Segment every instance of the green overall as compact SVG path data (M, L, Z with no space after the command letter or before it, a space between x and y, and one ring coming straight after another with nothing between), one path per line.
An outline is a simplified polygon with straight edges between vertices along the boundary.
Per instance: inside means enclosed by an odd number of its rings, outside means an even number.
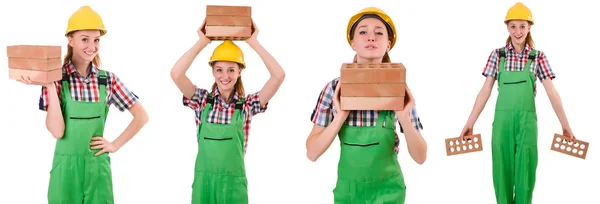
M338 165L338 176L336 186L333 191L334 195L334 203L339 204L348 204L352 203L361 204L403 204L405 199L405 194L406 188L403 175L394 149L396 133L395 134L393 115L388 111L380 111L377 120L376 126L368 127L356 127L345 124L342 126L338 134L341 145L340 159Z
M215 98L210 94L206 100L206 105L201 114L201 121L198 131L198 151L196 159L195 168L194 181L192 185L192 204L244 204L248 203L248 194L243 149L244 143L242 107L245 98L242 98L236 102L233 116L229 124L221 124L209 123L207 120L209 112L212 110Z
M498 77L498 96L493 124L492 137L492 146L493 180L495 190L496 200L498 204L531 204L536 177L536 172L538 159L537 150L537 118L534 97L534 91L535 79L530 70L530 66L536 55L536 50L531 50L526 65L522 71L505 71L505 59L506 54L504 49L502 49Z
M48 204L110 204L114 203L110 159L108 153L102 154L98 156L93 155L101 150L90 150L91 138L97 136L103 136L106 117L108 112L108 108L106 102L106 76L105 71L100 70L99 85L99 102L82 102L72 100L70 90L69 75L63 75L61 92L62 100L62 111L65 122L65 129L63 137L57 140L49 182L48 199Z

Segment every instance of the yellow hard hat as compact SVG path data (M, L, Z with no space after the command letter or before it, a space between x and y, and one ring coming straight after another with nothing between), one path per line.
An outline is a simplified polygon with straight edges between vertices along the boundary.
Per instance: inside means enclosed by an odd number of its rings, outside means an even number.
M347 39L349 44L351 45L352 35L351 36L353 30L352 29L355 23L356 24L361 18L361 17L367 14L373 14L378 16L383 20L387 27L391 43L390 50L393 48L394 44L395 44L397 35L396 34L396 29L392 20L384 11L378 8L374 7L368 7L364 9L363 9L356 14L351 17L348 24L347 29Z
M93 10L90 6L81 6L77 11L73 13L69 19L67 29L64 35L66 35L74 31L83 30L101 30L101 36L105 35L107 31L106 30L104 25L102 19L98 13Z
M529 8L524 5L523 3L519 2L518 2L509 9L506 15L504 22L506 23L511 20L524 20L529 21L533 25L534 21L532 17L532 13Z
M224 40L221 44L216 47L210 59L209 64L212 67L215 61L222 61L235 62L239 64L240 64L242 69L245 68L244 56L242 50L235 44L234 44L232 40Z

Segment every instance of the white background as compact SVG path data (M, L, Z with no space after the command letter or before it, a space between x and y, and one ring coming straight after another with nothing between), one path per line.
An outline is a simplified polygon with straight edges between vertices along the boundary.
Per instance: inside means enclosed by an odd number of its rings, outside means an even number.
M473 0L443 1L347 1L343 4L311 0L295 1L155 1L40 1L20 0L0 2L0 46L19 44L62 45L65 54L67 41L63 35L70 15L82 5L89 4L102 16L109 33L102 39L100 53L105 69L116 73L138 96L150 115L150 120L144 129L118 152L112 155L115 199L117 203L189 203L196 150L194 115L192 109L182 106L181 94L168 75L173 64L197 39L196 31L204 17L206 4L250 5L260 33L258 39L279 62L286 72L287 78L265 114L256 116L253 124L246 161L251 203L332 203L339 149L338 140L315 164L306 158L305 141L312 126L309 118L319 93L327 82L338 76L341 63L351 61L354 54L344 38L349 17L366 6L376 6L384 9L393 18L399 32L398 42L390 54L393 61L404 63L408 70L408 81L416 99L429 149L427 163L418 166L408 155L405 139L401 137L400 161L408 189L406 203L444 203L471 204L494 203L490 149L491 127L496 96L496 87L475 127L475 132L483 135L484 151L466 155L446 157L443 139L458 136L469 115L477 94L484 82L481 72L491 51L503 45L508 34L502 22L507 10L515 1L477 1ZM598 160L598 84L594 82L599 74L596 49L600 44L595 20L600 18L593 1L582 0L560 1L524 1L532 10L536 23L532 29L533 38L538 48L546 53L557 76L554 83L561 97L572 128L578 139L590 142L591 148L585 160L550 151L551 137L562 130L542 85L538 83L539 153L538 179L534 194L534 203L600 203L596 184L600 182ZM7 70L0 72L0 85L3 89L0 135L0 203L46 203L48 180L55 140L44 127L45 113L38 110L39 87L24 85L9 79ZM247 93L259 91L270 75L257 54L244 42L237 42L245 52L248 68L242 73ZM221 42L213 42L199 56L188 73L193 83L208 89L214 80L206 63L213 49ZM124 130L132 117L111 107L105 136L113 140ZM3 56L0 64L8 64ZM7 56L3 47L0 55Z

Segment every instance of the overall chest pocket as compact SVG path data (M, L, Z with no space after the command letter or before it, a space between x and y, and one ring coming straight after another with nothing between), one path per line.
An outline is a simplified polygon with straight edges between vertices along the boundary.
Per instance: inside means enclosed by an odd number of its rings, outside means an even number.
M517 80L513 81L506 81L502 83L505 85L509 85L522 84L527 82L527 80Z
M204 140L208 140L219 141L224 141L231 140L234 138L230 137L221 138L215 137L203 137Z
M364 147L376 146L380 145L380 142L363 143L346 142L343 142L343 144L347 146Z
M76 120L87 120L98 119L102 116L91 116L87 117L77 116L70 116L69 119Z

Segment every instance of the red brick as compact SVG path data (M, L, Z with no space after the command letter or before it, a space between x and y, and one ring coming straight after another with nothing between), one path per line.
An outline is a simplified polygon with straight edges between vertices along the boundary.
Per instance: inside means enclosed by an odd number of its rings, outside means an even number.
M341 109L344 110L404 110L404 97L342 97L341 95L340 100Z
M571 142L569 142L569 137L564 136L560 134L555 134L552 141L551 146L551 150L568 155L583 159L585 159L589 148L589 143L581 140L575 139Z
M209 16L243 16L250 17L252 13L251 12L251 7L249 6L233 6L213 5L207 5L206 8L206 15Z
M60 69L62 68L62 61L60 58L50 59L23 58L15 58L9 57L8 60L8 67L12 69L36 70L39 71L50 71Z
M406 79L406 70L401 63L393 63L371 64L344 63L340 71L340 82L343 83L405 83Z
M388 84L363 84L341 83L340 92L341 90L341 96L358 97L356 96L367 97L404 97L406 92L406 86L404 83Z
M10 58L24 58L45 59L52 59L61 58L61 46L57 46L35 45L13 45L11 46L7 46L7 56Z
M212 40L223 40L227 39L236 40L244 40L250 37L252 33L252 31L251 27L239 26L205 26L205 33L206 37Z
M464 136L464 141L459 138L461 137L457 137L449 138L445 139L445 144L447 155L448 156L473 152L478 152L483 150L482 146L481 135L479 134L473 134L475 135Z
M251 27L252 25L252 18L250 17L238 16L206 16L206 26L242 26Z
M62 69L58 69L50 71L25 70L23 69L15 69L9 68L9 78L17 80L17 79L21 79L22 76L28 76L32 82L37 83L43 84L52 82L57 81L62 79Z

